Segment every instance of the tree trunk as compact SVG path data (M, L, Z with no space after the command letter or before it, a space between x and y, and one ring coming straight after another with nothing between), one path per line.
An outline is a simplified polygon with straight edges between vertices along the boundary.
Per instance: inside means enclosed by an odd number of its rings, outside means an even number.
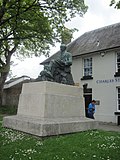
M3 72L5 73L1 73L0 82L0 108L2 105L2 103L3 91L6 78L7 78L8 72Z
M10 70L10 62L12 54L15 52L18 45L17 42L11 50L8 50L7 46L6 48L4 57L6 58L4 63L4 60L3 62L0 56L0 74L1 72L0 81L0 107L2 104L2 100L4 85L7 78L7 76ZM8 44L9 46L9 43Z
M0 89L0 108L2 105L2 94L3 92L1 88Z

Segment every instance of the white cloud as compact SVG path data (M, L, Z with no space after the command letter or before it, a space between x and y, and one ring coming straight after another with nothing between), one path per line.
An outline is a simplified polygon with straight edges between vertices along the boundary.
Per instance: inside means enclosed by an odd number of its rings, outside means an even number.
M30 76L32 78L37 78L40 72L43 68L42 64L41 66L40 63L41 62L47 58L44 56L42 56L38 58L37 57L29 58L27 58L23 61L18 61L18 65L14 67L15 66L11 66L12 71L13 75L17 75L17 77L24 75Z
M72 20L70 22L65 25L69 28L75 27L76 28L80 31L76 33L74 33L74 38L76 38L78 37L85 32L99 28L105 26L119 22L120 22L120 10L114 9L114 7L110 7L110 0L85 0L85 1L88 6L88 10L86 14L85 13L84 18L78 17L78 16Z

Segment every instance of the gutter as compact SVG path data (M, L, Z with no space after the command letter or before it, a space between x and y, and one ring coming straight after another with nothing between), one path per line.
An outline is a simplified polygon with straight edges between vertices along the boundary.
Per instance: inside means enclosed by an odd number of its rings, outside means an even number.
M98 52L108 52L109 50L113 51L118 49L119 50L120 50L120 46L116 46L118 47L112 47L107 49L103 49L91 52L87 52L82 54L76 55L71 56L74 58L75 58L87 55L92 54L96 54Z

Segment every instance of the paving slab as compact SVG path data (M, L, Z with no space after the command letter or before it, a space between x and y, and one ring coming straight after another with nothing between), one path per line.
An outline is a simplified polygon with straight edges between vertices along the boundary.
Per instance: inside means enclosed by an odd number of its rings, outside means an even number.
M120 125L117 125L113 123L111 123L99 122L98 129L106 131L113 131L120 132Z

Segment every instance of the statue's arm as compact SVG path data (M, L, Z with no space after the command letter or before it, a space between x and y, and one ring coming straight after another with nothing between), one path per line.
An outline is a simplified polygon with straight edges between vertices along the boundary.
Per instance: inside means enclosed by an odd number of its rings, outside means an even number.
M69 56L68 54L66 62L65 64L68 65L72 65L72 56L69 52Z

